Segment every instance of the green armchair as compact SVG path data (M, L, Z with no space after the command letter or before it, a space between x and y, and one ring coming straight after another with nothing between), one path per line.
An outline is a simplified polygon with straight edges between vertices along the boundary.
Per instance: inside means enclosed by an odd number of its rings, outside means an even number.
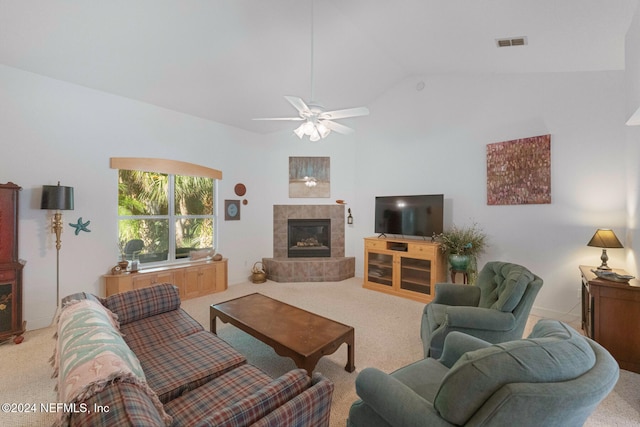
M501 262L489 262L481 270L474 285L461 285L442 283L435 285L435 298L424 308L421 323L421 337L423 344L425 357L439 358L447 335L453 331L463 332L492 343L504 342L522 338L528 317L534 301L543 283L542 279L532 273L524 267L516 264Z
M356 391L360 399L351 406L346 427L378 427L511 425L526 426L582 426L585 421L616 384L619 374L618 364L604 348L560 321L546 319L538 322L527 339L516 340L498 344L493 344L460 332L453 332L446 337L442 358L438 359L426 358L388 374L374 368L364 368L356 378Z

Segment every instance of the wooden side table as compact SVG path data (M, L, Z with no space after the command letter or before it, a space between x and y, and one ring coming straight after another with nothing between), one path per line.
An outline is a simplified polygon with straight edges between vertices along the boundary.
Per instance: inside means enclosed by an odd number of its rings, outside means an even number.
M597 268L589 266L579 266L582 278L582 326L586 335L593 339L607 349L617 361L622 369L640 373L640 310L640 281L634 278L628 283L621 283L598 278L591 270ZM623 270L613 269L620 274L629 274Z

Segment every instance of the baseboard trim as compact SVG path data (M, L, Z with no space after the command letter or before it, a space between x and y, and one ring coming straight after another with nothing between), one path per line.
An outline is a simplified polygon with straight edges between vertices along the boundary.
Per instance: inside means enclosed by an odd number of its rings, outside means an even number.
M547 309L538 307L532 307L530 314L538 317L545 318L549 318L561 321L568 323L572 323L581 321L581 313L575 313L576 308L575 308L568 312L561 312L554 310ZM578 305L577 310L581 309Z

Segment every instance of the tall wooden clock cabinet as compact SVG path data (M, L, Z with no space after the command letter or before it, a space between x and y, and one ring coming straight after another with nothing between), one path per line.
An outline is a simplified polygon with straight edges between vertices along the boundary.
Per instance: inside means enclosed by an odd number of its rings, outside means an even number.
M27 323L22 320L22 275L24 263L18 259L18 218L19 196L20 186L10 182L6 184L0 184L0 341L5 341L13 336L16 344L22 343Z

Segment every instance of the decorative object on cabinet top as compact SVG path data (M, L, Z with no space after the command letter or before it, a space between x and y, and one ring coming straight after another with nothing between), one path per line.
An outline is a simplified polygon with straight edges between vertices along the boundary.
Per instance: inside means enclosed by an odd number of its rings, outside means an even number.
M204 249L194 250L190 251L190 259L194 261L197 260L206 259L204 258L211 259L215 254L215 249L213 248L208 248Z
M600 270L594 269L590 269L598 278L612 281L616 282L627 283L632 279L636 278L631 275L622 275L613 271Z

